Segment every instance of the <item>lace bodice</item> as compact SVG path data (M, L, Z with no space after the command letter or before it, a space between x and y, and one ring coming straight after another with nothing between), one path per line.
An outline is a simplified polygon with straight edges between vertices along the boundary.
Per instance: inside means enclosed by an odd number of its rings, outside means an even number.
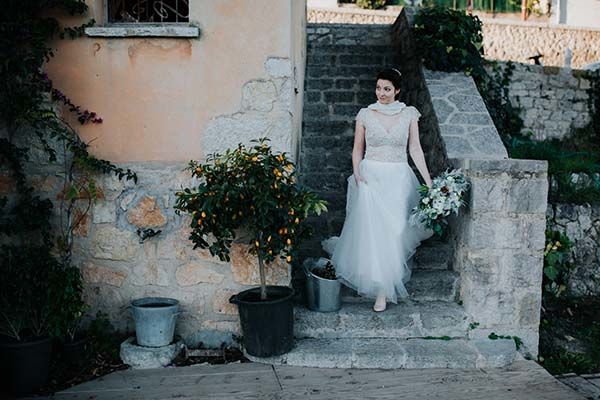
M407 162L407 147L409 127L412 120L418 120L421 115L419 111L413 106L407 106L398 113L393 115L385 115L376 111L365 108L361 109L357 115L356 119L362 123L365 128L366 149L364 158L371 160L391 162Z

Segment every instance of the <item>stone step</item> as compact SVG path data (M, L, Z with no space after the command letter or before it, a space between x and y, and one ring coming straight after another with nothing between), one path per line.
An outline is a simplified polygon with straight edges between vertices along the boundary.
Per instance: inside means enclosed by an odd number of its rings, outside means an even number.
M421 269L438 270L447 270L452 268L452 257L453 255L451 246L448 244L437 244L433 246L423 243L416 251L414 258L413 270Z
M452 302L425 302L403 301L397 304L389 303L386 311L377 313L372 310L372 302L354 303L344 303L339 311L325 313L312 311L303 306L295 307L295 322L294 329L296 338L356 338L360 337L371 338L410 338L434 336L439 337L446 336L454 338L467 338L469 322L462 306Z
M513 362L517 354L515 344L512 340L506 339L493 340L487 339L474 340L460 339L443 340L429 339L364 338L308 338L296 340L295 347L289 352L280 356L266 357L257 357L245 354L252 361L271 364L327 368L368 368L391 369L460 368L495 368L507 366Z
M410 281L406 284L406 288L409 293L411 300L420 301L446 301L450 302L458 300L459 290L459 277L456 272L448 270L424 269L414 269ZM372 302L373 300L359 296L354 290L344 286L342 289L342 301L347 302Z
M373 55L394 56L396 53L396 49L390 45L345 45L333 44L307 43L307 56L314 55L353 55L368 56Z

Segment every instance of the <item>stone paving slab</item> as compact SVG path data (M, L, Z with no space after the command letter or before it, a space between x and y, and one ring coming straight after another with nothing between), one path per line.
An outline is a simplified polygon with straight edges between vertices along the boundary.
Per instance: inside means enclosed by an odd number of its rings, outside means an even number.
M370 337L379 337L404 338L434 336L466 337L469 322L463 308L455 302L416 302L410 301L397 304L389 304L385 312L377 313L373 312L371 302L349 303L344 303L339 311L324 313L312 311L302 306L295 308L295 336L299 338Z
M533 361L516 361L506 368L405 370L303 368L287 366L273 366L257 363L229 364L212 366L208 365L150 370L120 371L56 394L53 399L100 400L142 399L146 400L179 398L188 400L195 399L311 399L316 400L383 399L504 400L583 400L584 397L561 383Z
M343 368L411 369L446 368L488 368L503 367L513 362L517 354L514 342L510 340L494 340L484 339L476 340L454 339L449 340L431 339L359 338L308 338L296 340L295 348L283 355L263 358L244 354L252 361L278 365L288 365L308 367Z

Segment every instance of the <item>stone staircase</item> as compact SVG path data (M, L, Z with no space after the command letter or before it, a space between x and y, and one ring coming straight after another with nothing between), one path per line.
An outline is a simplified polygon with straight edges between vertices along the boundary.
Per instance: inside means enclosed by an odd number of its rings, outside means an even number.
M286 355L267 358L248 356L253 361L301 366L349 368L464 368L498 367L510 364L517 354L513 340L474 339L469 337L475 322L469 319L459 299L460 288L458 273L452 270L452 247L448 244L431 238L420 246L413 260L413 275L407 286L411 299L388 305L386 312L376 313L372 310L373 300L362 298L349 288L343 288L343 306L338 312L326 313L312 312L302 305L295 307L295 348ZM345 217L346 179L352 174L351 155L353 140L354 118L360 108L374 101L374 78L381 67L393 65L394 51L390 41L390 26L309 24L303 131L300 160L301 182L329 202L329 211L325 216L311 220L317 237L305 249L305 256L316 257L321 251L320 240L333 235L339 235Z

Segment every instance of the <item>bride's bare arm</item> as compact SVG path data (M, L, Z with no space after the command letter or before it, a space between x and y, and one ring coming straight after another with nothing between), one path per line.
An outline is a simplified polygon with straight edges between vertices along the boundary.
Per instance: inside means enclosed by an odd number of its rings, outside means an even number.
M409 136L408 140L409 144L409 151L410 155L418 170L428 186L431 188L432 182L425 160L423 151L420 143L419 134L418 124L417 120L412 120L410 124L409 131Z
M352 158L353 172L355 179L356 183L358 184L360 180L367 182L359 175L359 162L363 159L365 148L365 128L360 120L357 119L355 129L354 142L352 154Z

